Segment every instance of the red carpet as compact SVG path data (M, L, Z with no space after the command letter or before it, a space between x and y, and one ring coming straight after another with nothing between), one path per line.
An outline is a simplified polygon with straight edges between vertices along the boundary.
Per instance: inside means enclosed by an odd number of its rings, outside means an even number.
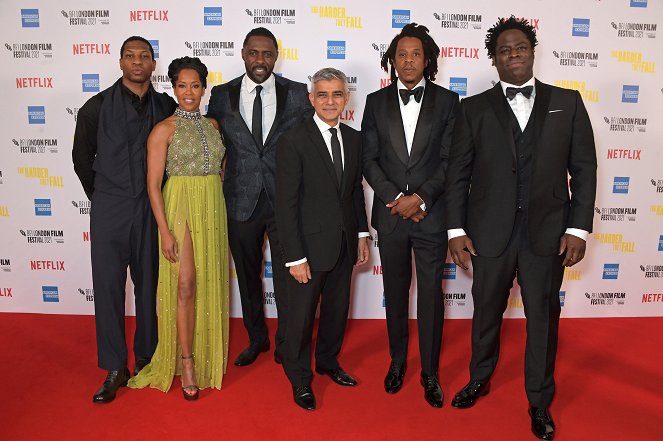
M524 320L506 320L503 331L501 361L493 378L491 393L470 410L451 409L450 398L467 380L470 322L466 320L446 320L440 371L441 384L446 396L443 409L433 409L425 403L419 380L419 364L416 355L416 329L412 327L409 367L403 389L394 396L385 394L382 383L389 362L385 324L383 320L352 320L349 324L340 364L361 381L357 389L343 388L318 375L312 384L318 401L318 410L306 413L293 403L290 387L280 367L273 363L272 355L262 354L254 365L242 368L229 366L222 391L203 391L199 402L184 402L177 379L168 395L154 390L121 389L114 403L97 406L90 401L94 390L102 383L105 373L97 368L93 317L1 313L0 320L2 367L0 378L0 440L160 440L390 440L536 440L530 432L523 381ZM663 395L663 318L629 318L625 319L566 319L562 321L557 373L558 393L550 410L557 424L556 440L663 440ZM246 344L246 334L239 319L231 320L231 361Z

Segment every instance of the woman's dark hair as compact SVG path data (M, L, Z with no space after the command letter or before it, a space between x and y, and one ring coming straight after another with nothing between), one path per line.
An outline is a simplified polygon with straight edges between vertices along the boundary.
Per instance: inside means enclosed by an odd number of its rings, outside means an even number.
M487 50L489 58L493 58L496 54L497 39L502 32L513 29L522 31L528 39L533 50L538 43L535 28L529 24L528 20L523 18L516 18L513 14L508 18L500 18L487 32L485 40L485 46Z
M175 87L180 71L184 69L193 69L199 74L199 78L203 88L207 88L207 79L208 71L206 65L198 58L185 56L173 60L168 67L168 75L171 81L171 84Z
M154 50L150 42L146 39L142 37L138 36L131 36L125 40L121 46L120 51L120 59L121 57L122 59L126 44L132 41L139 41L145 43L148 47L152 57L152 60L154 60Z
M393 65L395 60L396 50L399 41L405 37L413 37L419 39L422 43L424 51L424 55L427 61L423 74L425 78L431 81L435 80L435 76L438 71L438 64L437 59L441 50L430 35L427 27L414 23L410 23L403 27L402 32L394 37L389 47L381 59L381 66L385 72L390 72L392 82L396 81L397 75Z

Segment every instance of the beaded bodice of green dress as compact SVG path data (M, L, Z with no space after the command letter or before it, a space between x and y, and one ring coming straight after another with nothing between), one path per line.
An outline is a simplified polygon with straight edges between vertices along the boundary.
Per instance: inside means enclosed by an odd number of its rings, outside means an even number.
M198 112L187 112L178 108L175 112L176 120L176 129L168 149L166 163L166 171L169 176L202 176L219 173L221 168L221 162L226 149L219 136L217 131L208 119L204 117Z

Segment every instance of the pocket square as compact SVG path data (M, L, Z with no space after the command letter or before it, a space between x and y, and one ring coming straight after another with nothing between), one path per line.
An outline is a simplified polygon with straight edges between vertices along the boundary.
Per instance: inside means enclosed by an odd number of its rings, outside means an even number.
M551 110L547 112L549 113L555 113L565 111L562 109L558 109L556 110Z

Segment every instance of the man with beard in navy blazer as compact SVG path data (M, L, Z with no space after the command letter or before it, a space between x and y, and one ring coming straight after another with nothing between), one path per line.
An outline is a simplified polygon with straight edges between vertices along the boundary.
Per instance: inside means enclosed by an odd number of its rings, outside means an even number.
M385 71L391 66L392 85L367 96L362 123L365 178L374 191L371 223L378 233L380 258L382 263L386 316L391 363L383 384L387 393L397 393L402 386L407 362L409 293L412 275L412 251L415 256L417 284L417 317L421 366L421 380L426 401L433 407L442 407L443 395L437 378L444 316L442 277L447 250L447 243L443 215L443 198L448 155L458 102L457 94L433 83L437 70L437 60L440 50L424 26L410 23L392 41L382 60L382 66Z
M463 100L456 124L447 177L447 223L450 253L455 263L467 270L471 253L474 280L472 288L474 306L470 381L453 399L452 406L459 408L472 407L478 398L488 393L490 378L498 362L502 318L515 277L520 285L527 325L527 338L525 360L525 388L530 406L531 430L539 439L552 440L556 427L548 411L555 391L554 373L560 312L559 294L565 267L574 265L584 258L587 237L592 228L596 186L597 161L591 124L579 92L550 86L533 77L534 48L537 43L535 29L525 20L512 17L496 23L487 33L486 47L501 81L486 92Z
M263 310L263 291L261 279L265 231L270 241L275 299L278 317L274 357L277 363L281 363L281 346L285 338L285 322L288 310L284 284L286 276L281 247L274 217L275 189L276 145L281 134L313 116L306 85L272 74L278 55L278 42L270 30L260 27L250 31L244 40L242 51L246 74L213 88L211 92L208 114L219 122L227 152L223 187L227 209L229 242L237 274L244 323L249 336L250 346L240 353L234 363L238 366L245 366L254 362L259 354L268 350L270 346Z

